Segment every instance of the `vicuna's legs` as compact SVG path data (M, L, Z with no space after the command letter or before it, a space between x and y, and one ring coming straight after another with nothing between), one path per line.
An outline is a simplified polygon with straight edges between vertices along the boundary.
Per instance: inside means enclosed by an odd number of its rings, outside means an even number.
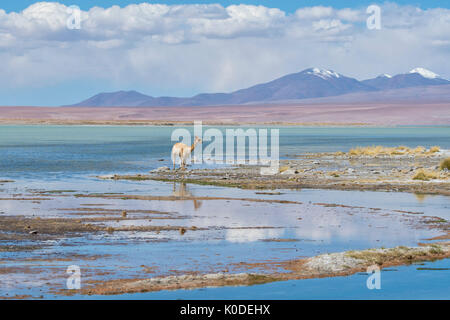
M181 158L181 168L184 169L185 169L186 161L186 159L184 155L183 155L179 158Z

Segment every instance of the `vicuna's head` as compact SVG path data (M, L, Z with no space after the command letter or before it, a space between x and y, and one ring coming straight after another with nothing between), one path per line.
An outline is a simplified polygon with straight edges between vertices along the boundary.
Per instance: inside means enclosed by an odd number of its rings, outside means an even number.
M202 142L202 139L197 136L195 136L194 144L196 145Z

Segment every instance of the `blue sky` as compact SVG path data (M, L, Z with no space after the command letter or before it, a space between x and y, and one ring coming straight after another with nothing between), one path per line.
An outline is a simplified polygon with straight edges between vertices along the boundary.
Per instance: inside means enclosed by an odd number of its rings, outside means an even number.
M114 0L61 0L50 3L25 0L1 1L0 22L0 105L47 105L54 106L76 103L98 93L122 90L136 90L152 96L190 96L202 92L229 92L312 67L326 68L362 80L384 73L392 74L405 73L416 67L423 67L450 79L450 32L450 0L380 2L382 30L369 30L366 26L366 6L377 2L364 0L334 1L299 0L295 1L249 0L244 2L228 1L176 0L142 3L138 1ZM68 5L77 5L83 10L80 30L67 29ZM204 6L193 6L188 4L207 4ZM95 5L106 9L91 9ZM122 8L110 9L115 4ZM173 4L183 5L174 9Z
M232 4L239 4L241 3L257 5L263 5L269 7L276 7L288 12L294 12L297 8L301 7L322 5L323 6L332 6L336 8L356 7L367 6L374 3L382 3L385 1L359 0L324 0L320 1L314 0L257 0L233 1L234 0L219 1L197 0L180 0L142 1L118 0L60 0L58 2L68 5L78 5L81 9L86 10L94 6L107 7L114 5L125 6L129 4L139 3L143 2L171 4L215 3L219 3L225 6ZM424 9L429 8L450 8L450 0L396 0L395 3L405 5L413 5ZM16 0L12 1L2 1L0 7L8 12L13 11L19 12L37 1L31 0Z

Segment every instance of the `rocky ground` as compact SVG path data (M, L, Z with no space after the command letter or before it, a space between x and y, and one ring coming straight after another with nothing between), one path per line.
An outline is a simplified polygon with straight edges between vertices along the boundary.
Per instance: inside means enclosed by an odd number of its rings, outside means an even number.
M233 166L217 169L205 169L171 170L167 167L162 167L147 174L127 175L112 175L99 177L105 179L149 180L170 181L183 181L187 183L205 184L250 189L294 189L309 188L351 190L394 191L411 192L417 193L450 195L450 172L439 168L440 161L450 156L450 152L445 150L429 154L420 154L360 156L355 156L348 153L322 153L294 155L291 160L280 160L278 172L272 175L261 175L261 166ZM417 180L417 174L424 170L433 174Z

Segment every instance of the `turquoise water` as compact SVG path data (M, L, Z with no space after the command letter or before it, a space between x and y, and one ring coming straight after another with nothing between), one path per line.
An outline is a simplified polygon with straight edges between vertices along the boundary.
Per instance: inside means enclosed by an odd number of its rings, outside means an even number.
M176 127L166 126L158 127L150 126L28 126L2 125L0 129L0 176L6 178L29 178L50 179L58 177L70 177L75 174L140 172L150 170L163 165L170 165L171 134ZM306 152L346 151L355 146L380 145L389 146L404 145L413 147L420 145L427 147L438 145L445 149L450 149L450 127L408 127L388 128L354 127L350 128L332 127L281 127L280 132L280 156L283 158ZM205 126L203 132L209 128Z

